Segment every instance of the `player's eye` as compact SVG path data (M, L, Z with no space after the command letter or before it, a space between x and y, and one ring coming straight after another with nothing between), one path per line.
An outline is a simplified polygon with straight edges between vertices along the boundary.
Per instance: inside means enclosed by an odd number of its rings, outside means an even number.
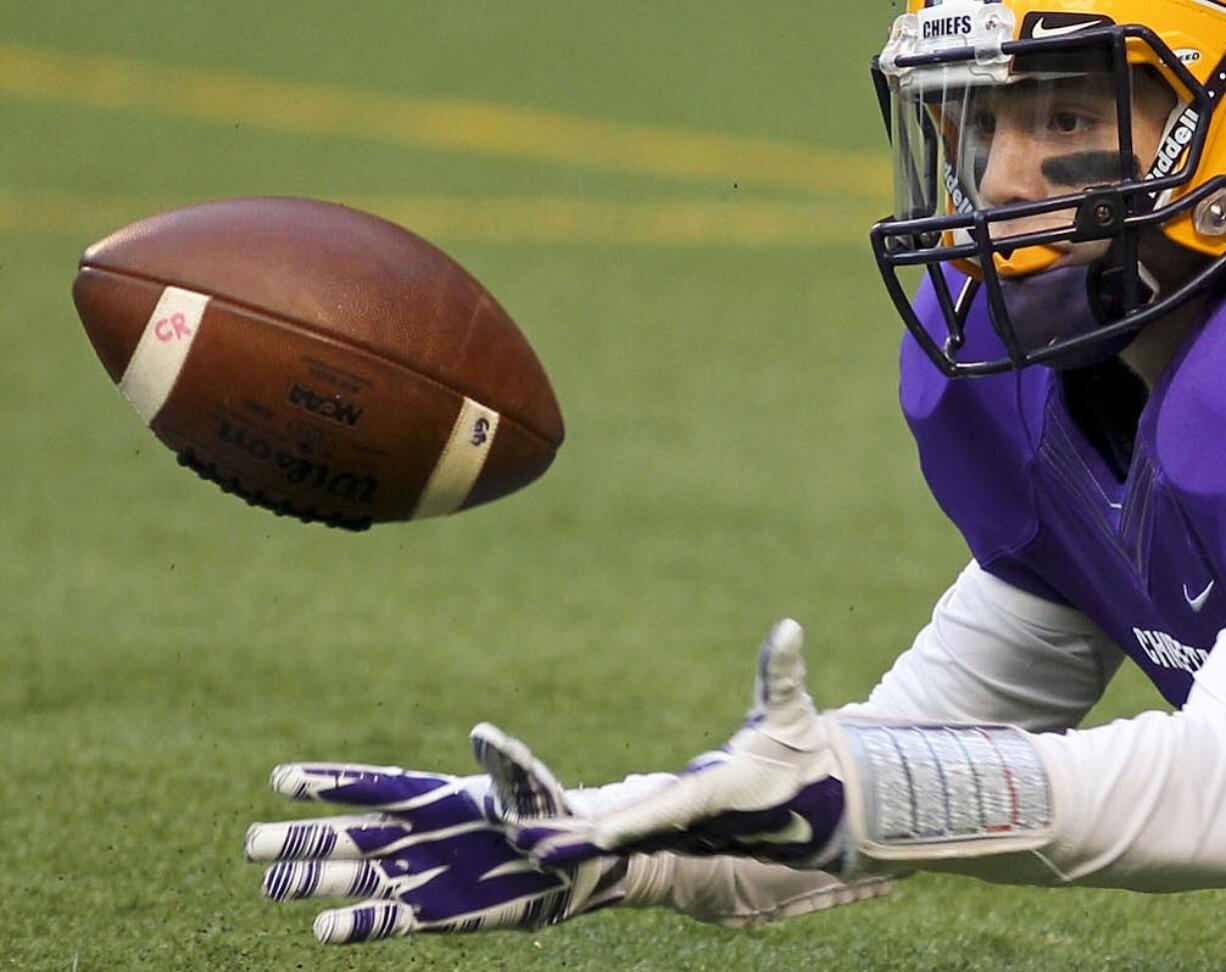
M1048 122L1049 131L1061 135L1080 134L1088 132L1094 128L1094 119L1080 111L1059 109L1051 112Z

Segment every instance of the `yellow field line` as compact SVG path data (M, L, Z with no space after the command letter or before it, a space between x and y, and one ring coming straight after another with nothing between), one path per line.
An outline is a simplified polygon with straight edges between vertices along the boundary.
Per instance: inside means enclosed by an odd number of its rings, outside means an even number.
M658 201L642 203L599 202L567 199L471 199L418 197L393 200L357 200L357 205L437 238L550 242L617 242L654 244L703 244L710 243L819 245L867 241L867 209L856 214L816 206L766 202L720 202Z
M0 44L0 97L53 101L109 109L135 110L213 122L235 123L320 136L347 136L411 146L684 178L754 187L813 191L882 199L889 193L889 169L882 156L831 151L800 143L591 120L554 112L458 100L400 95L296 81L283 81L235 73L188 69L128 59L87 56L12 44Z
M840 207L765 201L694 202L666 201L639 203L561 199L531 199L424 197L346 199L341 201L398 222L431 239L445 241L634 243L675 245L698 244L854 245L866 242L868 226L875 214L868 206ZM128 223L177 204L165 199L120 199L46 193L15 194L0 192L0 232L77 235L83 244Z

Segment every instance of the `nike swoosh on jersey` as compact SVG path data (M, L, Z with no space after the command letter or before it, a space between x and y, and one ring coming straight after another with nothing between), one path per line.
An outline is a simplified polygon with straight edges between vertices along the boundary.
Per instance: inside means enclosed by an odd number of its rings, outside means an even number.
M1106 22L1099 20L1086 21L1048 27L1045 20L1041 19L1034 23L1031 35L1032 39L1040 39L1067 35L1094 27L1104 26Z
M738 842L744 844L807 844L813 839L813 831L811 826L805 818L795 811L791 811L789 824L780 830L743 836L738 838Z
M1203 608L1216 584L1216 580L1211 580L1201 593L1194 596L1190 593L1186 584L1183 585L1183 591L1185 599L1194 613L1199 613Z

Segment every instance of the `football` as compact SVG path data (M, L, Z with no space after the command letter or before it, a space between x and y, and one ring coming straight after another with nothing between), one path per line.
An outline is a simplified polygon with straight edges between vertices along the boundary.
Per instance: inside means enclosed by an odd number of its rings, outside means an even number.
M162 213L119 230L85 250L73 288L74 303L97 355L122 394L183 465L255 505L305 520L358 530L375 523L443 515L490 501L527 485L547 470L564 438L562 417L548 378L527 340L489 292L455 261L424 239L393 223L341 205L305 199L264 197L208 202Z

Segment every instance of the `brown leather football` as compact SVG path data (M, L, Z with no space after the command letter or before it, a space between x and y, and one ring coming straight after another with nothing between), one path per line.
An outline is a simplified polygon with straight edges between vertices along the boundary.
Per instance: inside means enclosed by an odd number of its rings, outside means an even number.
M114 233L86 250L72 290L77 309L100 360L129 402L184 465L252 503L307 520L358 529L377 523L446 514L505 496L545 473L564 437L562 418L547 376L525 337L482 285L437 247L393 223L340 205L296 198L249 198L207 202L153 216Z

